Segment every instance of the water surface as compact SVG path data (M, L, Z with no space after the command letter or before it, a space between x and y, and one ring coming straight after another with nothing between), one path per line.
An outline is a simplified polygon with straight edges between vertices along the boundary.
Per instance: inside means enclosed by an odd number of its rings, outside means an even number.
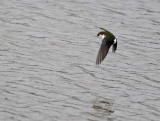
M160 115L160 50L160 0L136 0L132 1L116 0L111 0L106 2L101 0L53 0L1 0L0 3L0 90L0 120L5 121L94 121L159 121ZM114 33L118 41L118 49L115 54L110 51L105 59L99 67L95 65L96 57L101 43L101 39L95 37L100 30L96 26L103 27Z

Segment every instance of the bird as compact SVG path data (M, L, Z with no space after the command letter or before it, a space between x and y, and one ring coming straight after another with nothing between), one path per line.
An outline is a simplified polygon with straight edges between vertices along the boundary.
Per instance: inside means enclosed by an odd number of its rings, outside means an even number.
M104 31L102 31L97 34L97 36L102 38L103 39L99 50L98 53L96 60L96 65L102 64L101 63L107 55L110 48L112 45L112 52L115 52L117 49L117 40L115 36L109 31L103 28L99 27L99 28L103 30Z

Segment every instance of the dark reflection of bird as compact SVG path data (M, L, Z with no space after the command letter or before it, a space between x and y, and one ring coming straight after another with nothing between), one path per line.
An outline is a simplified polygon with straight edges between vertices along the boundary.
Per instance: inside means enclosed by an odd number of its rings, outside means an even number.
M96 63L96 64L100 64L104 59L108 53L110 47L112 46L112 52L115 52L117 48L117 40L114 35L110 32L103 28L99 28L103 30L104 31L99 32L97 35L98 37L102 37L103 41L102 39L102 43L97 56Z

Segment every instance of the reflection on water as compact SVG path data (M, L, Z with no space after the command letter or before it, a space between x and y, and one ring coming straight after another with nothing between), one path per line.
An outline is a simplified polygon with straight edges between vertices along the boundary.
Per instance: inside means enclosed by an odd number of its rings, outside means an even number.
M107 115L109 115L114 112L114 111L110 109L110 106L114 104L109 103L111 102L104 101L100 101L95 104L93 104L93 108L98 111L101 111L99 110L104 111L107 113L109 114Z
M160 2L157 0L152 1L146 0L125 1L121 0L117 2L116 0L107 2L95 0L91 1L89 0L83 1L65 0L67 1L57 0L52 1L50 0L23 0L21 1L17 0L11 1L7 0L0 1L0 81L0 120L5 121L29 121L42 120L49 121L53 120L64 121L68 120L79 121L136 121L159 121L160 113L160 83L159 79L160 67L160 46L159 36L160 26ZM118 41L118 49L115 54L110 52L100 66L96 66L95 62L98 50L101 43L100 39L95 37L100 30L96 26L102 27L114 33Z
M114 107L112 102L110 102L102 100L101 101L95 100L92 108L95 110L94 114L92 114L96 117L97 117L104 119L108 119L106 120L111 121L114 119L109 116L113 113L114 113L114 108L113 110Z

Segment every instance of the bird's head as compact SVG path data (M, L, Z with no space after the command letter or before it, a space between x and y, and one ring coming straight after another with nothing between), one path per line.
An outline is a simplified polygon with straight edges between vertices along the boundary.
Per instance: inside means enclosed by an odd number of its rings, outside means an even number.
M99 32L97 35L97 36L102 38L103 40L105 37L105 32L101 31L103 32Z

